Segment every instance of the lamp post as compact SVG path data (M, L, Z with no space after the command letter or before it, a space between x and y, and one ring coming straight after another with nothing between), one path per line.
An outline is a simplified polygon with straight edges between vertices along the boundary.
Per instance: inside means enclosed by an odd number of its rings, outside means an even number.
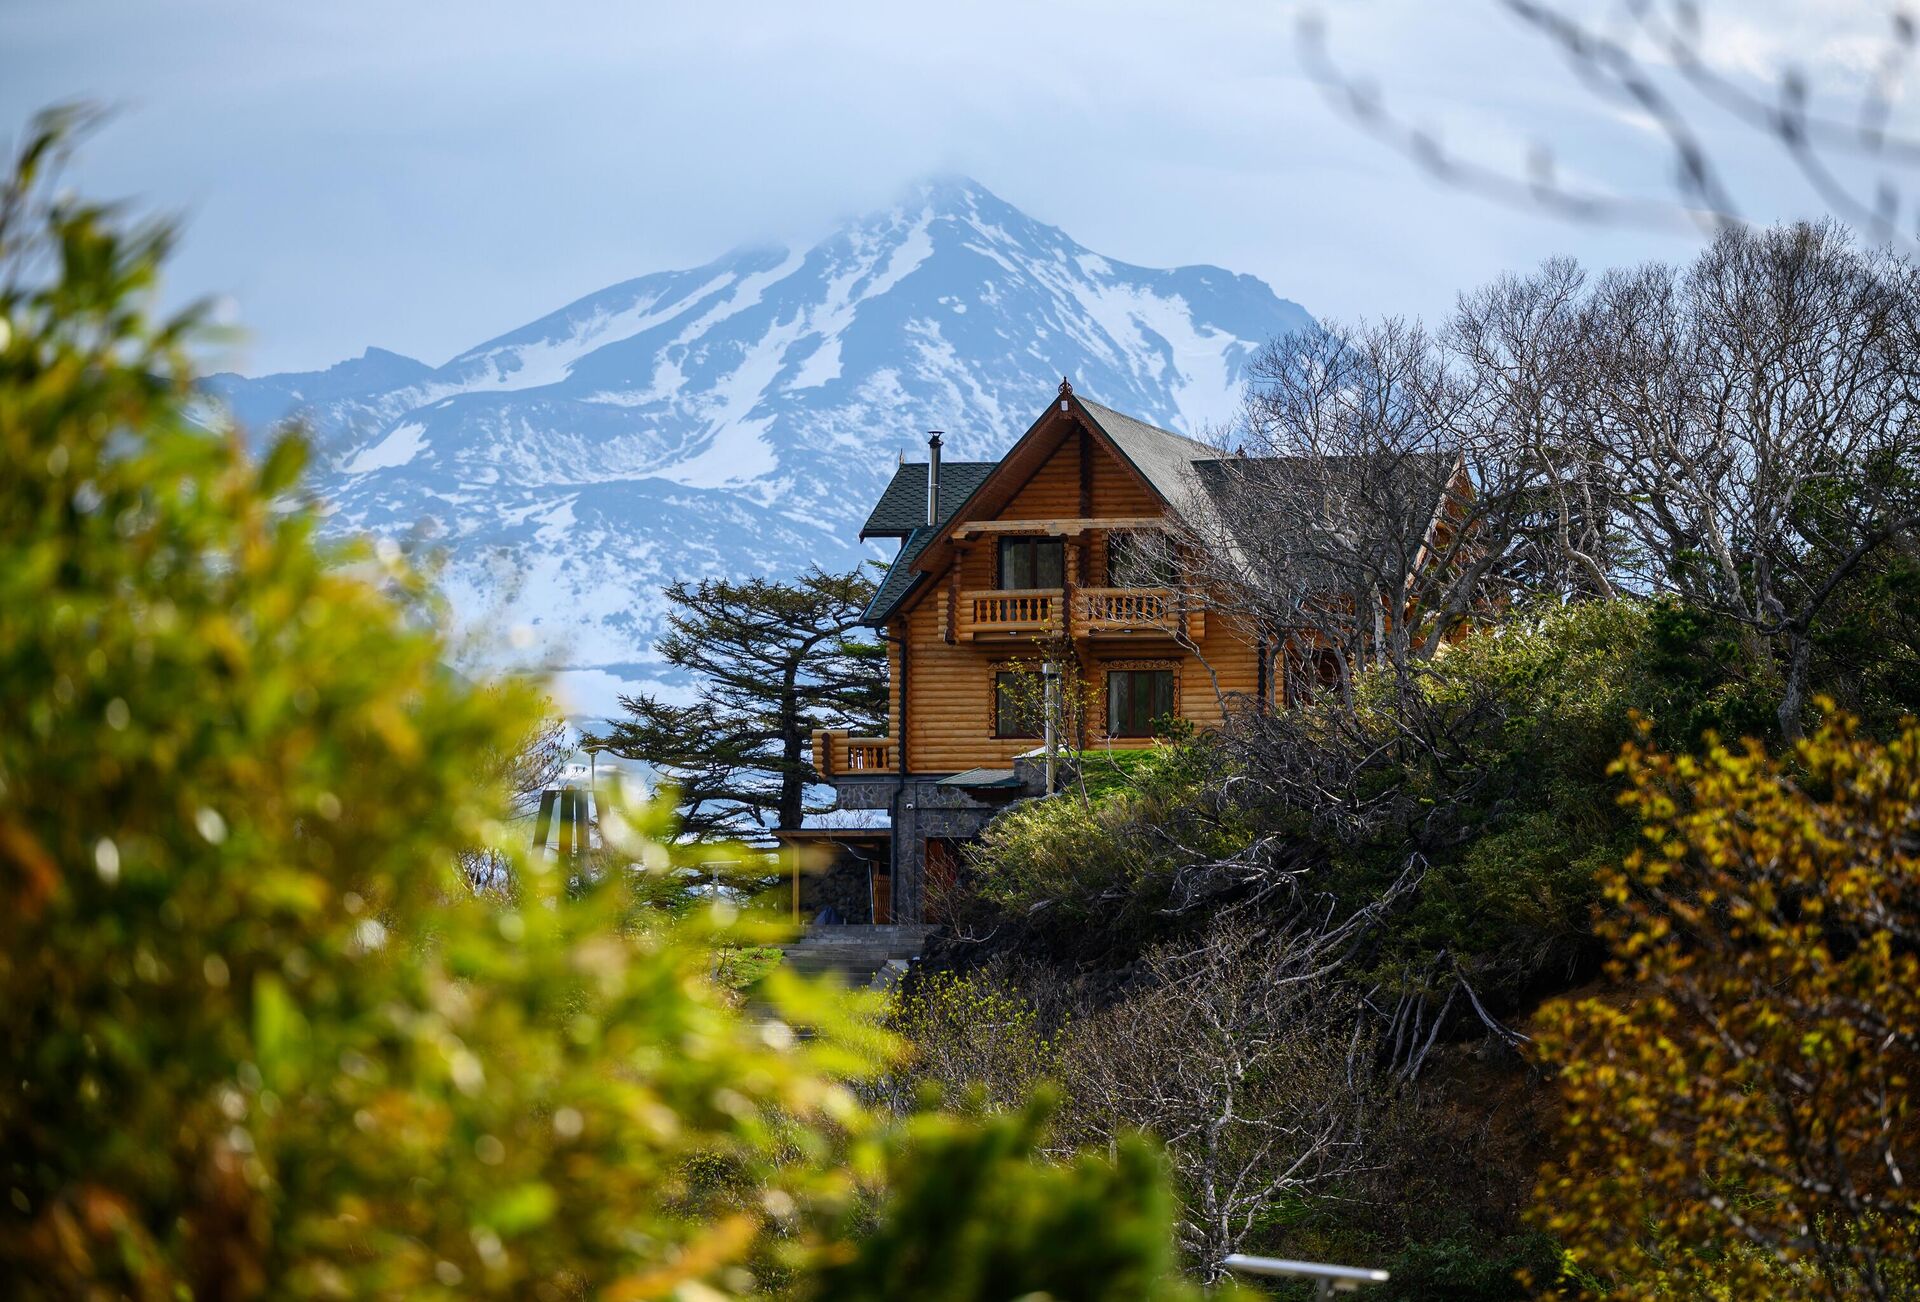
M1059 671L1057 664L1050 660L1042 666L1046 795L1051 796L1056 790L1058 738Z

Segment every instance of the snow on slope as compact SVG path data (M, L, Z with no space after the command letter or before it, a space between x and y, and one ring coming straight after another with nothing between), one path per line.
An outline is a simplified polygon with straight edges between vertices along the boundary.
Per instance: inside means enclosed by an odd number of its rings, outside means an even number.
M894 209L854 220L809 250L742 249L700 268L649 275L607 288L433 368L377 349L325 372L248 379L218 375L207 386L255 429L296 414L314 431L331 529L419 540L444 553L443 585L460 622L502 657L513 629L533 660L588 688L572 702L581 713L608 713L619 690L660 679L650 648L661 624L660 586L676 578L792 573L811 563L844 568L874 554L853 536L902 452L918 457L927 428L944 429L954 458L997 457L1044 407L1063 374L1090 398L1177 430L1198 434L1233 414L1246 360L1270 336L1311 326L1309 315L1256 279L1205 266L1150 270L1101 257L965 179L925 182Z

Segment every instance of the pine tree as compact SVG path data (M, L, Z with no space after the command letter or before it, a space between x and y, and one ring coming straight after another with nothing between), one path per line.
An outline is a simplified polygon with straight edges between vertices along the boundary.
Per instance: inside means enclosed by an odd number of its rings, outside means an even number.
M874 592L874 581L861 569L831 575L815 567L789 584L769 580L677 582L663 590L673 607L669 632L656 646L663 660L698 677L700 699L684 706L649 695L621 698L628 715L591 743L613 754L652 766L676 785L685 832L692 837L736 836L762 829L799 827L807 812L806 787L820 780L804 753L809 736L816 728L844 728L870 734L884 726L887 687L884 647L859 631L859 617Z

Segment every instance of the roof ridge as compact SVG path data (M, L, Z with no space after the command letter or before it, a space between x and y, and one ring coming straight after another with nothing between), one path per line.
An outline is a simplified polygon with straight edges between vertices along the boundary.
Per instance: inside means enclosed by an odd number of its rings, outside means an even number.
M1192 436L1171 430L1102 403L1084 397L1076 393L1083 405L1126 420L1161 435L1184 443L1215 456L1221 455L1220 450L1207 443Z

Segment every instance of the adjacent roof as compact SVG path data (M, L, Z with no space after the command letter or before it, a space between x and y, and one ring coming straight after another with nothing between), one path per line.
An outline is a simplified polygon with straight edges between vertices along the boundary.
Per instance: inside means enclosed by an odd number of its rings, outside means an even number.
M926 524L927 468L926 463L902 463L860 531L861 541L876 537L906 537ZM987 477L998 463L946 461L942 463L940 490L940 521L948 519Z
M1271 502L1293 504L1304 519L1335 521L1346 519L1378 520L1383 514L1397 515L1395 544L1376 536L1372 545L1420 548L1461 465L1457 452L1418 452L1380 459L1380 470L1373 475L1344 471L1342 464L1360 461L1355 457L1217 457L1193 462L1193 479L1208 498L1225 507L1235 492L1251 492ZM1288 565L1309 582L1336 582L1342 580L1323 544L1303 533L1298 547L1283 546ZM1232 543L1272 562L1275 554L1274 540L1232 539ZM1356 545L1357 539L1335 547Z

